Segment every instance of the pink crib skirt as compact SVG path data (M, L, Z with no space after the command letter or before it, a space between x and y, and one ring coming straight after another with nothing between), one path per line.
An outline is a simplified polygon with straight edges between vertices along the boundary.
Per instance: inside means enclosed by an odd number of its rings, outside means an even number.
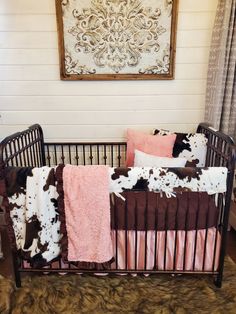
M220 235L218 231L216 234L216 228L212 227L206 231L206 229L189 231L177 231L170 230L166 232L164 231L158 231L156 237L156 266L154 257L155 251L155 231L147 231L147 237L146 244L147 248L146 263L146 270L176 270L180 271L184 270L189 271L213 271L213 261L214 263L214 270L216 271L218 267L219 254L220 250ZM137 231L137 253L136 270L145 270L145 231ZM117 269L126 269L125 261L126 251L125 243L126 231L120 230L117 233L118 242L117 259ZM127 231L127 269L134 270L135 268L135 231ZM115 249L116 237L116 232L112 231L113 246ZM116 263L112 263L112 268L116 268ZM166 240L166 255L165 252L165 238ZM205 262L204 259L204 250L205 252ZM113 255L117 255L115 251ZM176 252L175 249L175 242L176 244ZM185 248L186 250L184 255Z
M115 262L111 264L111 269L126 270L145 270L145 240L147 249L146 262L146 270L161 270L194 271L212 271L214 266L214 271L217 271L219 259L221 237L219 232L216 232L216 227L211 228L199 230L184 231L182 230L176 231L172 230L164 231L156 231L156 241L155 238L155 231L147 231L147 236L145 236L145 231L128 231L120 230L118 231L112 230L113 250L114 252ZM59 262L57 261L44 268L59 268ZM61 261L60 264L60 268L64 269L68 269L68 264ZM125 264L126 252L126 247L125 242L126 234L127 232L127 269ZM24 261L23 266L25 268L31 268L28 262ZM155 253L155 241L156 243L156 266L154 257ZM135 240L137 236L137 249L135 249ZM116 234L117 236L117 250L115 249L116 245ZM136 267L135 266L135 255L137 256ZM165 240L166 242L166 255L165 252ZM70 268L76 268L72 264ZM204 250L205 252L205 261L204 258Z

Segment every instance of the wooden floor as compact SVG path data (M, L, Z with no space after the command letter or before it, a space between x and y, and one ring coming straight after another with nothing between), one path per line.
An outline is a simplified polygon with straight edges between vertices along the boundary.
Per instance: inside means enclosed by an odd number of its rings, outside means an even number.
M3 244L4 260L0 260L0 274L4 276L13 278L13 270L11 257L9 248L7 245L7 236L6 231L2 231L2 240ZM236 264L236 231L232 229L228 233L227 249L227 253L234 261Z

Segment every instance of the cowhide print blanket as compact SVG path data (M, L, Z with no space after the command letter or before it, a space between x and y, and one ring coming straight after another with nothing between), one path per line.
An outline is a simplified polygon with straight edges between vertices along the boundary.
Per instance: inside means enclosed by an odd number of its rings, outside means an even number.
M119 193L130 190L140 190L158 192L162 191L170 195L174 192L180 191L205 192L209 194L224 193L226 190L227 168L223 167L195 168L188 167L180 168L154 168L146 167L140 168L136 167L134 168L110 168L110 193Z
M57 210L57 202L58 194L56 190L55 173L54 169L46 166L41 168L6 168L6 194L8 197L8 204L7 208L9 224L8 225L11 238L15 238L16 249L20 252L23 258L29 261L32 267L39 267L44 266L56 258L60 253L60 225L59 216Z

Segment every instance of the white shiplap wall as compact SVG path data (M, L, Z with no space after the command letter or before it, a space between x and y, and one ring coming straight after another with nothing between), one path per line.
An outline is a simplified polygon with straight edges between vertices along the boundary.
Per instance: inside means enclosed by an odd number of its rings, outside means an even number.
M204 104L208 56L212 30L217 3L217 0L179 0L179 10L177 40L176 67L176 78L172 81L89 81L66 82L59 79L59 59L58 54L55 9L54 0L0 0L0 138L37 122L43 126L47 140L119 140L123 138L127 127L148 131L157 126L178 131L193 131L204 116Z

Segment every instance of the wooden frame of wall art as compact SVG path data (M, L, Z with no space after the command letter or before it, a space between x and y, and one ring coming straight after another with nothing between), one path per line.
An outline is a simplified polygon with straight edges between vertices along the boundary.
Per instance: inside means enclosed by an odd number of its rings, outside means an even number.
M60 60L60 75L62 80L153 80L174 79L174 74L175 53L176 47L177 9L178 4L178 0L55 0L57 17L59 50Z

